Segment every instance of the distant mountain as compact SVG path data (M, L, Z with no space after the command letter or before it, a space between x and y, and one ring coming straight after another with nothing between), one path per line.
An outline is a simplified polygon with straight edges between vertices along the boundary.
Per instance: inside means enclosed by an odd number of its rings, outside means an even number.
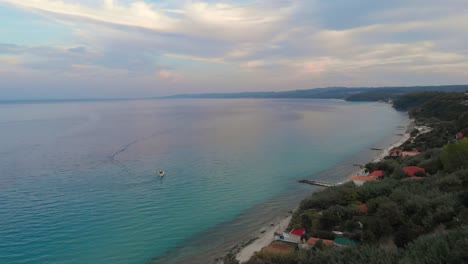
M274 92L252 92L230 93L215 93L193 94L181 94L164 97L165 98L249 98L305 98L328 99L343 99L351 101L374 101L390 99L402 94L426 91L446 91L457 92L468 91L468 85L446 85L442 86L422 86L400 87L335 87L288 91Z

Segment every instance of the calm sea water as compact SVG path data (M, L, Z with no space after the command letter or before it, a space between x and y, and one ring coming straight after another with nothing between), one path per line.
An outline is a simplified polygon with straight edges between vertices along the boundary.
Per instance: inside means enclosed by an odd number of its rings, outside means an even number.
M407 121L406 117L383 104L351 103L338 100L205 100L161 100L94 102L74 102L31 104L0 104L0 263L179 263L188 258L195 262L204 263L261 226L269 223L279 212L284 213L314 187L297 184L296 180L304 177L335 181L343 179L352 162L370 155L368 148L382 146L382 140L391 141L400 124ZM168 175L162 180L155 176L158 169L164 169Z

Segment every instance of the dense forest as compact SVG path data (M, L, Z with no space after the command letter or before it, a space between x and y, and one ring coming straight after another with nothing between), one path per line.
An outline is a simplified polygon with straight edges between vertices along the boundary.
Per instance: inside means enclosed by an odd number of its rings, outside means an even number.
M307 232L303 239L318 238L318 242L309 249L302 249L292 245L290 251L280 252L259 252L250 259L249 264L324 263L380 263L384 264L399 263L468 263L468 138L462 135L468 135L468 101L463 93L424 92L403 95L395 99L394 105L396 109L407 110L419 126L425 126L429 128L424 134L416 130L411 133L412 137L400 147L406 150L417 150L422 153L410 157L388 156L380 162L365 164L367 171L382 170L383 174L380 180L367 182L358 187L352 182L322 190L303 200L294 214L289 228L305 228ZM336 239L338 235L354 243L340 247L326 245L325 241ZM418 166L426 171L417 173L411 178L403 168L407 166ZM233 256L228 256L224 263L237 263Z

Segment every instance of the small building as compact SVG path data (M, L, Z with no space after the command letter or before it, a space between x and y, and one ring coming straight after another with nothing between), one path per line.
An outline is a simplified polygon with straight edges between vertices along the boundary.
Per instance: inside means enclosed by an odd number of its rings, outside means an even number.
M274 239L276 240L293 243L298 244L301 242L301 238L306 232L304 228L300 228L298 229L293 229L288 233L284 232L275 234Z
M406 166L408 167L403 167L403 169L402 170L411 177L416 177L417 175L415 174L419 172L423 173L426 173L426 170L423 168L416 166Z
M455 138L456 140L460 140L464 138L464 134L461 132L460 132L456 134Z
M405 158L409 156L414 156L419 154L421 153L417 150L414 150L406 151L402 149L393 149L389 151L389 156L392 157L400 157Z
M384 172L385 171L379 170L375 171L374 171L368 174L367 177L379 177L383 176Z
M396 148L389 151L389 156L394 157L398 157L402 155L403 149L400 149Z
M358 204L356 208L359 212L363 213L367 213L368 211L368 206L365 204L359 204L359 206Z
M312 237L308 239L307 242L308 245L313 247L314 246L320 241L326 246L333 246L334 242L333 240L322 239L313 237Z
M422 152L420 152L417 150L413 150L409 151L403 151L401 154L401 155L403 158L415 156L421 153Z
M351 179L356 186L360 186L369 181L375 181L377 180L383 175L383 171L376 171L371 173L367 176L364 176L360 175L352 176ZM374 173L376 174L373 174Z
M300 228L296 229L297 228L293 229L290 232L291 235L295 235L300 237L304 235L305 235L306 232L304 228Z
M329 240L312 237L313 238L309 238L305 243L302 243L298 245L300 249L303 249L308 250L312 248L320 241L322 241L323 245L329 247L333 246L334 245L334 241L333 240Z

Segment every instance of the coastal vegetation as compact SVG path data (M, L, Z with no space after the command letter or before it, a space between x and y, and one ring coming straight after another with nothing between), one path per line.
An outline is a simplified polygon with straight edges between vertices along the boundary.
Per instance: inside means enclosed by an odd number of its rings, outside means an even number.
M408 111L417 124L429 128L423 133L415 129L411 134L411 138L402 145L399 149L410 151L417 150L419 154L412 156L390 155L378 162L366 164L365 168L368 172L380 170L384 173L379 180L367 182L361 186L357 186L352 182L324 189L303 200L298 209L293 215L289 228L305 228L306 232L302 239L316 238L320 241L307 249L297 247L295 251L284 253L261 252L250 259L248 264L326 263L468 263L468 172L468 138L464 137L468 132L468 106L462 93L421 92L399 96L394 103L396 109ZM410 176L407 168L423 168ZM337 239L345 240L353 242L340 245L336 244ZM325 246L324 241L335 241L335 246ZM236 263L232 257L228 263Z
M229 93L217 93L195 94L181 94L169 96L164 98L295 98L302 99L306 98L325 99L342 99L350 101L386 101L389 99L393 99L405 94L411 93L432 91L449 92L463 92L468 90L468 85L445 85L441 86L424 86L402 87L336 87L320 88L299 90L275 92L251 92Z

